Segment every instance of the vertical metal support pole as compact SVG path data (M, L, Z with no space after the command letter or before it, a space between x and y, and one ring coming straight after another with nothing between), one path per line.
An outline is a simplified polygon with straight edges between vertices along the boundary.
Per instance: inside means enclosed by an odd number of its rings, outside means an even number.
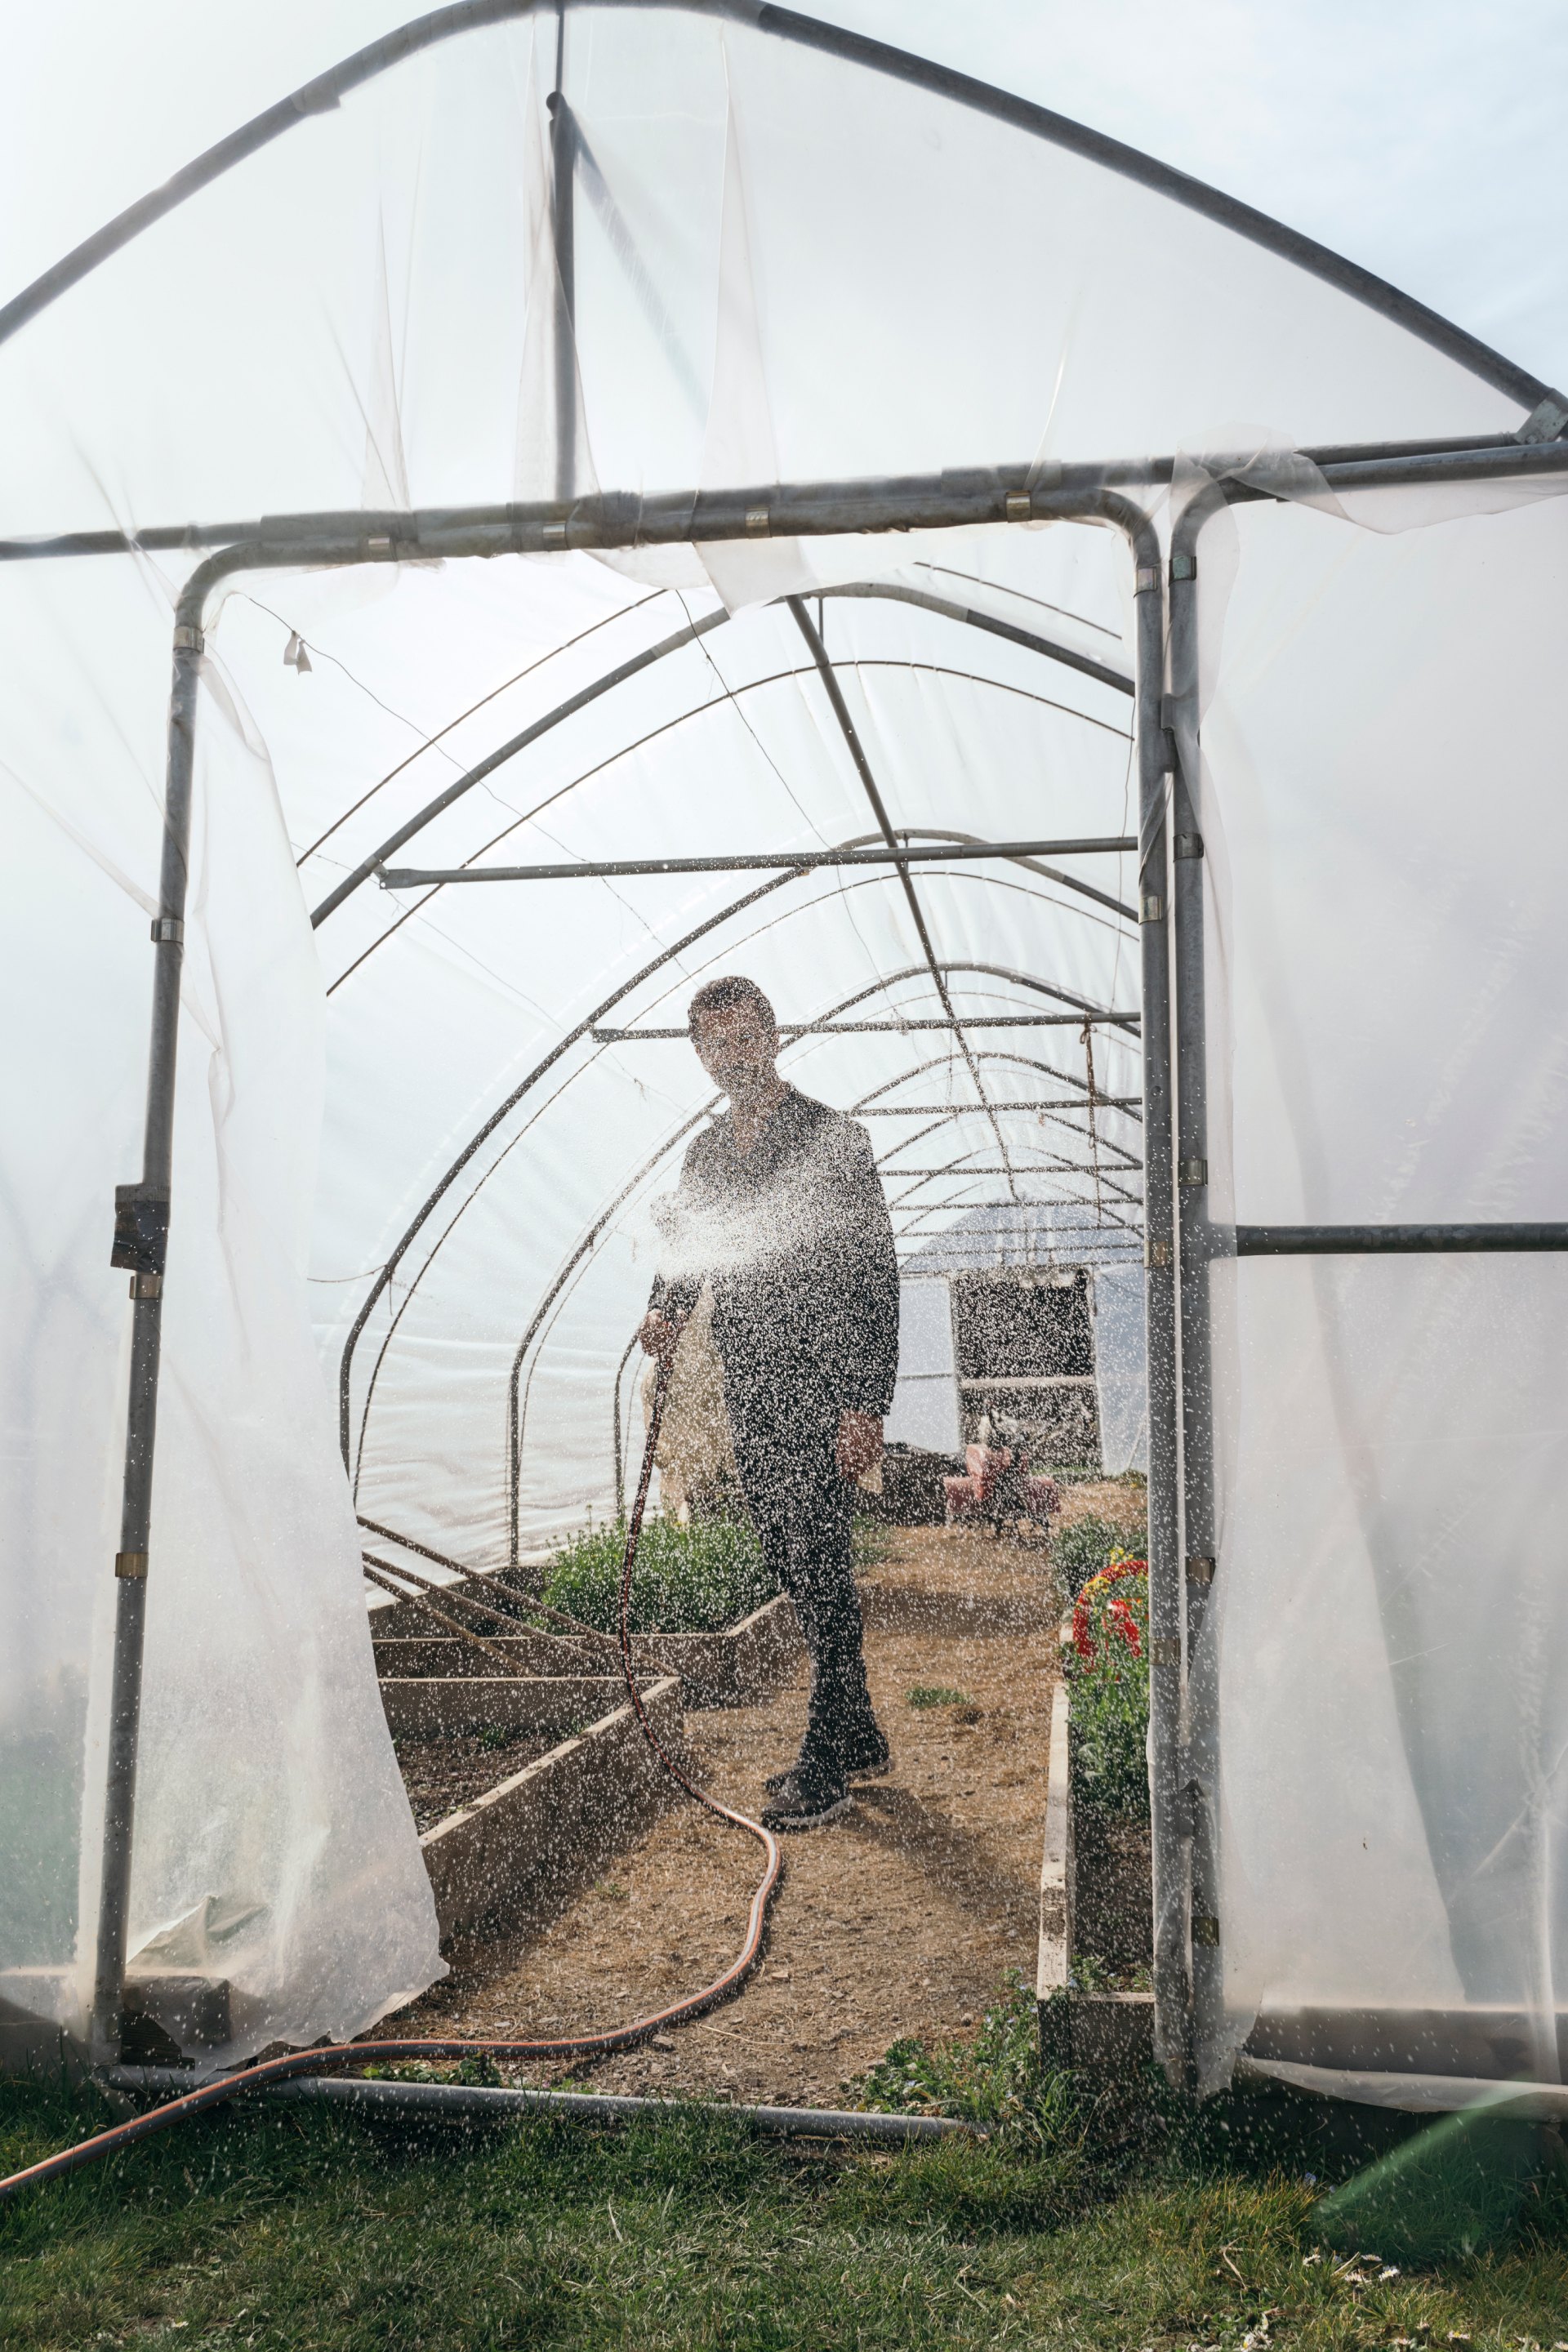
M1157 2054L1178 2088L1190 2081L1188 1930L1183 1754L1182 1586L1178 1364L1176 1318L1169 894L1168 749L1163 720L1164 667L1163 568L1157 535L1141 509L1111 493L1102 493L1097 509L1128 531L1135 566L1140 927L1142 953L1145 1181L1145 1241L1149 1446L1148 1497L1151 1688L1151 1796L1153 1895L1153 1974Z
M1204 1737L1193 1718L1191 1672L1216 1565L1210 1267L1203 812L1198 749L1199 625L1196 548L1204 526L1225 503L1224 489L1215 485L1191 500L1177 521L1172 539L1168 725L1175 745L1173 875L1180 1302L1187 1691L1184 1717L1184 1785L1191 1846L1191 1964L1194 2049L1213 2046L1224 2014L1212 1737Z
M256 562L263 551L241 542L207 558L188 580L176 606L158 916L152 926L155 954L142 1181L117 1189L113 1263L132 1269L133 1319L110 1708L104 1822L90 2035L95 2063L112 2063L120 2056L130 1906L164 1265L170 1211L179 1006L188 867L196 713L206 595L218 578Z
M557 33L555 86L546 101L549 114L552 164L552 214L557 287L553 358L556 420L556 498L569 503L575 493L577 381L574 322L574 196L575 125L563 89L567 0L557 0Z
M114 1262L132 1267L133 1327L123 1475L121 1546L115 1563L117 1584L105 1806L91 2035L95 2061L112 2063L120 2057L138 1752L164 1261L170 1193L179 1004L189 845L195 709L203 642L200 625L205 587L193 599L189 586L180 601L174 636L159 914L152 929L155 953L142 1181L118 1195Z

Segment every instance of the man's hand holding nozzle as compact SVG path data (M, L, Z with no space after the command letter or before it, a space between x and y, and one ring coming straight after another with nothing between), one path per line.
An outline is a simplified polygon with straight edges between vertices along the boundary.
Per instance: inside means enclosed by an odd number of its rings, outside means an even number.
M655 1308L645 1317L637 1336L645 1353L668 1364L673 1360L684 1324L684 1318L669 1318Z

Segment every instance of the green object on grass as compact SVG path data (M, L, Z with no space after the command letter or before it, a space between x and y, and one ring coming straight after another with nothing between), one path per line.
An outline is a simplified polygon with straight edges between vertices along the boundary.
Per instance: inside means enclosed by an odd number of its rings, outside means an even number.
M917 1685L907 1693L906 1703L913 1709L926 1709L971 1705L968 1695L951 1686Z
M1527 2190L1542 2168L1542 2135L1537 2124L1501 2114L1492 2105L1449 2115L1395 2147L1320 2200L1310 2217L1321 2242L1344 2255L1374 2247L1384 2266L1471 2258L1497 2247L1511 2231Z
M698 1633L721 1630L751 1614L773 1596L777 1586L764 1565L757 1538L748 1523L727 1518L702 1520L685 1528L671 1520L648 1519L642 1529L631 1595L631 1625L634 1632ZM590 1528L560 1550L543 1572L542 1597L548 1605L602 1631L616 1631L626 1533L626 1521L616 1520Z
M841 2088L845 2105L872 2111L951 2116L994 2132L1000 2128L1038 2142L1075 2137L1071 2084L1065 2075L1042 2064L1037 2006L1034 1990L1018 1970L1011 1970L972 2039L947 2041L930 2047L914 2036L896 2042L865 2075Z

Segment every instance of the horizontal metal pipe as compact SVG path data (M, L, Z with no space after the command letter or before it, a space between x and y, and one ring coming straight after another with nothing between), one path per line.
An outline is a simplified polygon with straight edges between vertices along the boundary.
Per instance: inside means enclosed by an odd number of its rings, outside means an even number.
M913 1219L952 1213L966 1213L982 1208L989 1213L1002 1213L1027 1218L1043 1209L1069 1208L1086 1211L1089 1205L1081 1196L1059 1201L996 1199L987 1202L952 1201L921 1204L900 1204L902 1213ZM1102 1230L1125 1231L1120 1220L1098 1217L1091 1213L1075 1221L1064 1221L1052 1229L1057 1232L1089 1232Z
M937 1118L973 1115L988 1116L991 1112L1085 1111L1100 1108L1129 1108L1140 1107L1141 1097L1097 1095L1092 1100L1086 1096L1054 1098L1035 1098L931 1105L860 1106L850 1114L857 1118L889 1117L916 1117Z
M900 1262L910 1279L926 1278L940 1272L961 1271L1011 1273L1031 1269L1041 1262L1037 1254L1026 1258L1012 1254L1021 1246L1016 1237L979 1246L951 1247L943 1234L913 1235ZM1097 1267L1138 1267L1142 1265L1142 1238L1131 1227L1094 1229L1097 1238L1091 1264ZM1042 1246L1051 1256L1059 1255L1057 1234L1036 1235L1035 1249ZM945 1379L947 1375L911 1375L918 1380ZM1110 1245L1120 1240L1126 1245L1116 1249Z
M442 885L753 871L795 871L826 867L1019 858L1027 856L1115 854L1136 849L1136 836L1095 836L1025 841L830 850L816 852L739 854L724 856L431 869L379 867L376 877L390 890Z
M599 493L574 502L384 511L348 509L266 517L244 524L177 526L133 534L83 532L0 541L0 561L255 541L258 565L373 562L719 541L765 537L885 531L1087 517L1108 481L1169 478L1172 460L1152 463L1064 465L1035 475L1024 462L945 474L838 480L706 492L679 491L644 499L636 493ZM1449 446L1384 445L1386 455L1329 461L1321 468L1331 489L1544 475L1568 471L1568 444L1494 439L1479 446L1459 440ZM1268 497L1269 491L1237 484L1228 493L1237 503Z
M1054 1160L1041 1162L1021 1160L1015 1163L948 1163L923 1165L887 1160L880 1163L884 1184L910 1180L910 1191L933 1179L949 1178L960 1183L984 1177L1005 1175L1027 1177L1048 1172L1087 1179L1093 1173L1089 1160ZM1118 1188L1118 1198L1124 1200L1131 1197ZM1026 1139L1024 1150L1037 1149Z
M1343 489L1441 483L1448 480L1479 481L1509 477L1531 477L1559 473L1568 468L1568 446L1559 440L1473 452L1433 452L1344 462L1322 469L1331 487Z
M107 529L69 531L0 541L0 562L56 559L142 552L181 552L224 546L274 534L282 518L254 518L239 520L151 526L132 533ZM1473 436L1307 447L1299 454L1322 469L1434 454L1458 457L1481 450L1498 457L1519 446L1494 434ZM1116 459L1062 466L1058 487L1071 489L1100 486L1155 486L1171 482L1176 463L1172 456L1151 458ZM1039 640L966 606L963 614L977 626L1035 646L1126 692L1131 686L1121 675L1056 644ZM858 587L829 587L819 593L828 597L865 593ZM408 515L374 518L384 526L390 520L407 524ZM335 519L346 527L355 517L347 510ZM292 520L329 521L332 517L297 518Z
M778 1035L786 1038L826 1035L1006 1028L1058 1025L1082 1028L1086 1022L1097 1024L1110 1024L1135 1031L1139 1016L1127 1013L1075 1011L1069 1013L1042 1013L912 1018L905 1021L879 1020L808 1024L779 1024ZM607 1044L656 1041L689 1041L689 1027L647 1027L626 1029L596 1028L591 1033L595 1043Z
M687 2103L652 2098L515 2088L331 2076L304 2076L248 2095L270 2103L307 2103L361 2109L494 2117L527 2112L568 2116L585 2122L612 2123L647 2116L674 2117L686 2111ZM904 2143L958 2135L976 2136L974 2126L944 2117L723 2104L720 2111L770 2136L874 2139ZM124 2066L106 2071L101 2078L108 2087L141 2095L178 2093L195 2087L190 2069Z
M254 517L246 520L151 526L131 533L109 529L87 530L0 540L0 562L61 559L140 552L184 552L258 540L276 531L280 519ZM1434 453L1459 456L1468 452L1511 450L1517 445L1494 434L1473 436L1307 447L1299 454L1321 468ZM1172 456L1149 458L1113 459L1063 466L1058 488L1158 486L1172 481L1175 461ZM1053 643L1050 653L1123 690L1131 689L1131 680ZM963 607L964 614L981 626L1024 643L1027 635L996 622L995 617ZM828 597L864 593L853 587L829 587L819 593ZM335 519L346 525L353 518L346 510ZM321 523L332 518L292 518ZM411 518L400 515L389 519L405 524ZM384 527L388 516L375 518Z
M1363 1254L1428 1254L1555 1251L1568 1249L1568 1223L1473 1223L1440 1224L1285 1225L1237 1225L1234 1230L1236 1256L1268 1256ZM1211 1255L1226 1255L1224 1228L1210 1228L1215 1237Z

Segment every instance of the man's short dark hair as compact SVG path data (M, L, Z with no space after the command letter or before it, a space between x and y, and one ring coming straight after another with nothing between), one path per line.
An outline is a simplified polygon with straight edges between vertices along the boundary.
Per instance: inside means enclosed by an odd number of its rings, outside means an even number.
M755 1008L766 1027L777 1030L776 1017L771 1001L756 982L742 975L726 975L705 982L696 992L689 1004L688 1027L693 1034L700 1018L745 1004Z

